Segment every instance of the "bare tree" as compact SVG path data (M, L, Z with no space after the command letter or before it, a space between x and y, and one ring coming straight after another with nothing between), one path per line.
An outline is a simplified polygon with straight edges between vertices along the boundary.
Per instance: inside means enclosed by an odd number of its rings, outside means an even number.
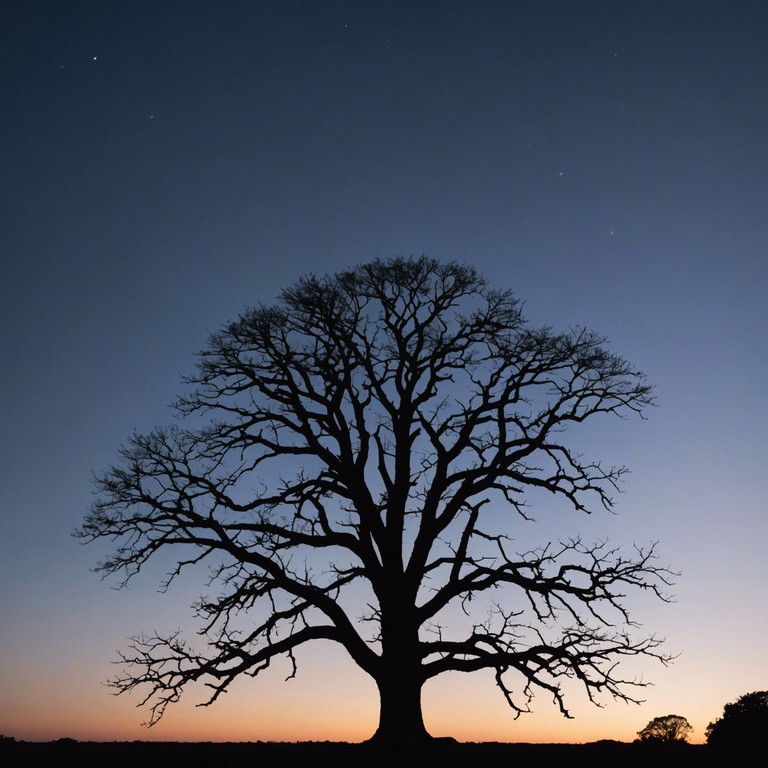
M638 732L638 741L649 743L652 742L687 742L690 735L693 729L685 717L671 714L655 718L646 725L642 730Z
M422 721L421 690L426 681L448 671L494 670L497 687L516 714L528 711L533 692L543 689L568 717L561 683L576 678L593 701L601 692L631 702L634 680L621 678L615 665L622 657L651 656L667 661L655 637L635 638L622 599L626 589L650 590L662 598L671 573L657 565L652 545L626 556L606 544L572 539L516 553L508 536L516 523L531 519L530 492L545 491L579 511L612 506L611 494L625 470L585 459L564 440L564 430L601 415L640 413L652 400L644 376L606 349L604 338L581 328L562 333L528 327L511 292L490 289L472 267L422 258L375 261L326 278L307 277L282 293L278 304L250 309L209 339L187 393L175 405L184 425L132 436L122 451L122 462L98 478L98 498L77 534L86 540L117 539L118 547L97 569L130 580L156 552L176 551L169 582L185 568L208 563L220 592L198 603L206 651L193 651L177 633L140 635L122 657L128 671L110 683L121 693L142 686L153 724L190 682L203 681L212 689L207 706L241 675L256 676L280 655L294 661L295 648L314 641L337 642L376 683L381 697L377 738L417 741L429 738Z

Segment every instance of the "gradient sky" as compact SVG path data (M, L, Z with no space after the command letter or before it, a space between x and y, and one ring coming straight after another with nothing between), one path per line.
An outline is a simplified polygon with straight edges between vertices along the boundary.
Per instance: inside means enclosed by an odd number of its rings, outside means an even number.
M0 10L2 226L0 230L0 306L4 343L0 398L0 733L26 739L364 739L376 729L376 687L335 649L319 645L299 655L299 677L285 684L286 667L238 686L212 709L195 708L196 691L148 732L135 697L113 697L102 684L127 636L143 630L190 627L188 604L204 589L201 580L186 579L167 595L157 594L162 562L121 592L89 571L104 551L71 538L91 500L90 474L109 465L127 434L169 421L168 407L209 333L249 304L268 301L306 272L326 273L378 257L413 254L465 261L523 299L533 324L586 325L601 332L656 385L657 405L644 420L601 422L583 436L590 455L632 468L614 515L577 516L565 509L526 533L543 541L576 532L626 545L658 540L662 561L681 571L672 605L637 598L631 604L635 617L681 657L667 669L647 660L631 669L653 683L642 706L588 704L577 688L570 699L575 720L565 721L546 696L536 697L535 713L515 721L488 676L442 677L424 689L425 718L432 733L472 740L576 742L607 738L629 740L653 717L675 712L690 719L697 742L727 701L768 686L766 403L768 399L768 5L763 0L462 2L160 2L47 2L11 0Z

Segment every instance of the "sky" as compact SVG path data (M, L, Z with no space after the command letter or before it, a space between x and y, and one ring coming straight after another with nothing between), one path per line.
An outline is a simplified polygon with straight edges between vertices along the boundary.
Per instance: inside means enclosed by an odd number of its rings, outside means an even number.
M657 402L645 419L607 420L584 434L591 456L632 469L613 514L578 516L564 508L529 531L545 541L574 533L628 547L657 540L661 560L680 573L671 603L632 598L631 614L679 658L667 668L646 659L629 670L651 683L640 706L608 701L596 708L575 688L568 700L575 719L565 721L547 696L535 698L534 713L515 720L487 675L447 676L426 685L424 717L430 732L469 741L582 742L606 738L629 740L654 717L672 713L687 717L697 742L728 701L768 686L766 403L768 399L768 189L768 7L762 0L422 2L411 1L109 2L10 0L0 10L0 211L0 313L4 350L0 392L0 733L22 739L177 740L363 740L376 730L376 686L341 653L322 644L298 654L299 676L286 683L287 665L238 685L213 708L196 707L203 694L194 690L149 731L135 696L114 697L104 685L128 636L151 629L194 629L188 605L205 589L201 578L188 578L164 595L156 590L170 562L160 563L122 591L90 570L108 549L72 538L92 499L91 475L110 466L127 435L170 422L172 402L209 334L249 305L267 302L306 273L327 274L376 258L424 254L474 265L495 286L514 290L533 325L587 326L609 337L612 349L646 372Z

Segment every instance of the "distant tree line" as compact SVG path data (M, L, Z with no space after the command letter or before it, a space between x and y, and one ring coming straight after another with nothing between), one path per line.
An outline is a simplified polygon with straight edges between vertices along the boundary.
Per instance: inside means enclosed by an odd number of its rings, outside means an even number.
M737 701L725 705L722 716L709 724L705 732L707 744L720 753L734 755L746 753L768 757L768 691L758 691L742 695ZM693 729L687 719L679 715L671 714L652 719L639 733L636 742L647 744L659 744L686 743Z

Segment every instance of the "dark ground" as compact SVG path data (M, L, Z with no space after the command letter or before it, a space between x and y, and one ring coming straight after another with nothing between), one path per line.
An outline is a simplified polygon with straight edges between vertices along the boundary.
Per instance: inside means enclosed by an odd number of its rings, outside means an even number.
M228 765L262 768L324 768L375 768L379 766L461 768L565 767L570 768L663 768L667 766L678 768L748 768L765 765L763 756L716 755L709 747L701 745L644 745L615 742L601 742L583 745L543 745L487 743L475 744L440 743L408 753L395 743L388 751L379 746L332 743L176 743L126 742L104 743L63 740L48 743L4 741L0 745L0 763L5 768L45 768L49 766L76 766L80 768L177 768L211 768Z

